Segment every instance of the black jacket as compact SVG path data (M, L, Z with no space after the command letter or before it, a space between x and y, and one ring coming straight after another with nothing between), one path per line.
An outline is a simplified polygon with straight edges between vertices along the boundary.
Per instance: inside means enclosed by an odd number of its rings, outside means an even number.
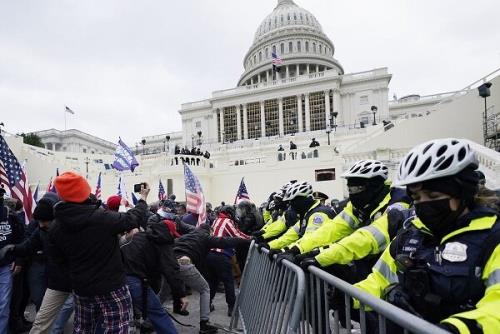
M61 202L54 207L55 213L55 220L54 225L49 232L50 243L49 248L49 257L52 257L57 265L63 266L68 273L72 287L77 295L85 296L100 295L108 293L122 287L125 283L125 273L121 258L118 235L124 232L135 228L144 223L146 217L147 203L140 200L134 208L125 213L121 213L103 209L95 204L80 204Z
M225 248L244 247L248 247L251 241L249 240L238 238L223 238L211 236L208 228L197 228L196 230L188 234L182 236L175 241L174 252L177 257L188 256L196 267L200 267L209 251L212 248Z
M121 246L122 257L126 274L142 279L146 278L151 286L157 286L163 274L171 288L174 297L177 298L185 297L184 283L178 277L179 266L173 252L174 239L164 222L149 224L146 231L135 234L130 241Z
M7 245L22 242L24 235L24 225L17 218L14 211L9 210L4 204L2 197L0 200L0 249ZM8 265L14 261L18 264L22 265L23 263L22 259L18 258L14 259L14 254L10 253L2 259L0 259L0 266Z
M147 222L147 225L161 222L166 219L174 221L176 225L176 231L181 235L189 233L195 230L195 227L184 222L177 216L171 213L167 216L169 217L162 218L159 214L155 213L155 214L150 215Z
M36 228L30 236L20 244L17 244L14 251L14 255L24 257L38 254L40 260L43 259L43 263L46 264L47 282L47 287L53 290L71 292L71 284L67 278L67 274L63 271L63 267L56 265L53 259L52 259L40 254L48 254L49 242L49 232L40 228Z

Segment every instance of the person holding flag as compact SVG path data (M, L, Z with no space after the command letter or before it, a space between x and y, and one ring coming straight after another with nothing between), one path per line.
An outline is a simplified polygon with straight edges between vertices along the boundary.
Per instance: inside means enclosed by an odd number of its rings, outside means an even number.
M241 180L237 193L235 199L234 204L238 204L239 202L244 200L248 201L250 200L246 186L244 180L244 176Z
M161 201L165 200L167 198L164 187L160 178L159 183L158 196L158 200Z
M206 222L207 216L205 199L201 185L198 179L192 172L188 166L184 163L184 177L185 181L186 203L186 211L192 213L198 217L198 221L197 226Z
M97 184L95 190L95 195L97 200L100 200L101 198L101 191L102 193L101 184L101 171L98 176Z

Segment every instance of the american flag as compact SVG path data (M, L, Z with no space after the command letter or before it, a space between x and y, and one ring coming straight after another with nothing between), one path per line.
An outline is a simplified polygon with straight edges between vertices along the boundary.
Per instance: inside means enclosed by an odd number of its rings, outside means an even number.
M206 208L206 204L205 199L201 185L198 179L192 172L186 164L184 166L185 194L186 192L186 211L193 213L198 214L198 221L197 225L199 225L206 222L207 217Z
M33 208L32 204L33 198L27 179L27 175L17 159L7 144L3 136L0 136L0 181L3 187L9 190L11 196L23 203L23 206L26 217L26 223L29 223L32 216Z
M272 55L272 60L273 70L279 72L280 72L280 66L284 64L284 62L283 60L277 53L273 52Z
M101 199L101 191L102 193L101 186L101 171L98 176L98 178L96 187L95 191L95 195L97 199Z
M234 204L236 204L243 200L249 200L249 197L248 192L246 186L244 182L244 178L242 178L235 198Z
M33 207L35 207L38 201L39 185L39 183L38 183L33 193Z
M49 184L46 191L47 192L57 193L54 182L53 183L53 178L51 177ZM56 168L56 177L59 176L59 170L60 169Z
M123 187L122 183L122 179L120 176L117 189L117 195L123 197L122 194L123 196L123 191L122 187Z
M161 178L159 181L158 198L161 201L166 199L166 195L164 187L161 181Z

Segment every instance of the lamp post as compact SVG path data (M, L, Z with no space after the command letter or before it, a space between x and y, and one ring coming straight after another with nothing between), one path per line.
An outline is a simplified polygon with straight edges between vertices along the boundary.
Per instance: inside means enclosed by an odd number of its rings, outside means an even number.
M169 152L169 142L171 137L168 135L165 137L167 145L166 151L168 155Z
M88 169L90 160L87 156L85 159L86 169L86 180L88 180L88 172L89 170Z
M490 82L486 82L478 87L478 91L480 96L484 99L484 111L483 120L484 118L483 130L485 146L489 147L488 146L487 144L488 138L487 123L488 119L487 110L487 99L491 94L490 88L493 84Z
M375 117L377 110L378 112L378 108L375 106L371 106L371 110L373 114L373 124L371 124L375 126L376 124L377 126Z

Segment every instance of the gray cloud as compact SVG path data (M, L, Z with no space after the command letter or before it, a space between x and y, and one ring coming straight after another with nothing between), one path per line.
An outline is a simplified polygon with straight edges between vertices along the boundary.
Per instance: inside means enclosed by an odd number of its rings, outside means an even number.
M0 114L9 131L22 132L64 126L64 105L70 106L78 114L68 117L68 125L113 141L120 135L131 143L142 136L181 129L179 113L180 103L207 98L213 90L233 88L243 70L242 59L252 42L255 29L276 4L275 0L230 0L136 1L128 0L44 1L0 1ZM499 21L500 4L494 0L479 0L474 2L393 0L369 1L295 0L314 14L336 46L336 56L348 73L386 66L394 76L390 86L392 92L400 96L411 93L429 94L459 89L500 66Z

